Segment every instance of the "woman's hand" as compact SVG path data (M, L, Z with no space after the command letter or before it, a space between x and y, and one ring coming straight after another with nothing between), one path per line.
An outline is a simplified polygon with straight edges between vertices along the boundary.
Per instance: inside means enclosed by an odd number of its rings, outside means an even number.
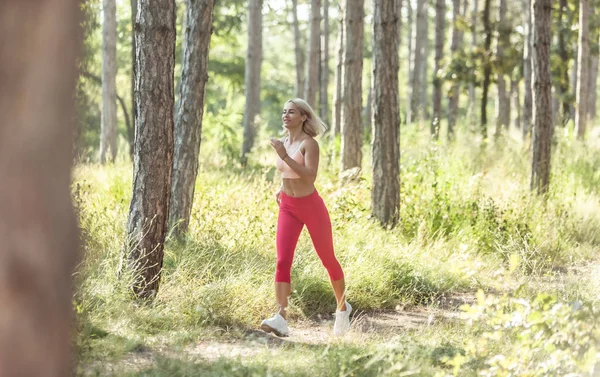
M280 205L281 203L280 197L281 193L281 189L279 189L275 195L277 204Z
M277 153L282 160L287 156L287 152L283 143L281 140L274 138L270 138L270 143L273 148Z

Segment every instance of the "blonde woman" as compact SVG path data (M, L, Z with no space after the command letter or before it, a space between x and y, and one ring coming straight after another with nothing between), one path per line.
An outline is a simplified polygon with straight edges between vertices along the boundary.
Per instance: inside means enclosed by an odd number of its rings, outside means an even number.
M277 265L275 279L275 288L279 311L272 317L262 321L261 327L264 331L271 332L279 336L287 336L289 332L287 318L288 297L291 293L290 273L296 246L302 229L306 225L317 253L329 275L337 302L336 318L333 331L335 335L343 335L351 325L349 318L352 308L345 298L345 286L344 273L334 253L331 222L327 208L315 188L314 184L317 177L319 161L319 146L315 138L321 132L326 131L326 126L306 101L296 98L286 102L282 114L283 125L287 135L281 140L271 138L271 145L278 155L276 165L282 176L282 186L276 194L276 200L279 206L279 211L276 240L277 250Z

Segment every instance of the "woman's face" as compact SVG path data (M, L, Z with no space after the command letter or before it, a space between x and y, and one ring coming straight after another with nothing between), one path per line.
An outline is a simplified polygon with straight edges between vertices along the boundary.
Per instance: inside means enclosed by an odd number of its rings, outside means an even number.
M300 109L292 102L287 102L284 107L282 114L282 118L284 127L288 129L292 129L301 126L306 118L303 114L302 116Z

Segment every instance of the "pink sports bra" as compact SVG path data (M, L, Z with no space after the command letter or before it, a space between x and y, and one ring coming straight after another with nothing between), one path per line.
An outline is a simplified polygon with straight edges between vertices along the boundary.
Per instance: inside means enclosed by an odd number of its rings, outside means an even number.
M300 177L288 164L279 157L278 157L276 161L276 167L281 173L282 178L293 179L299 179ZM305 163L304 156L301 151L301 148L304 142L303 140L299 147L293 152L288 154L288 156L299 164L303 166Z

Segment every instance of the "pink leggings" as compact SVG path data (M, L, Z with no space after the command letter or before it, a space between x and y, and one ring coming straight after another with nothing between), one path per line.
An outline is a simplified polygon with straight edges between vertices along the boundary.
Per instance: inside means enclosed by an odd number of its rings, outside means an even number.
M322 199L315 189L311 195L298 198L287 196L282 192L280 196L280 207L278 221L276 241L277 245L277 267L275 281L290 283L290 273L296 246L302 229L306 225L317 253L328 272L330 279L334 281L342 279L344 275L341 267L334 254L331 223L328 211Z

